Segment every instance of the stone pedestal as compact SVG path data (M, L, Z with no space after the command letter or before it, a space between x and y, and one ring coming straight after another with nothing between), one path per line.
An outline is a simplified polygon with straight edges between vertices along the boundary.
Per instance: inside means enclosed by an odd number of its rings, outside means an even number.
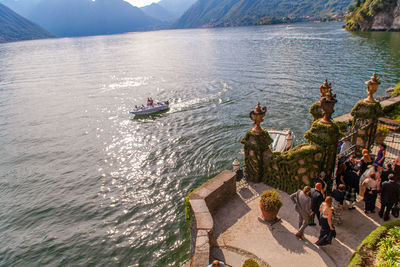
M352 110L351 113L354 119L354 126L358 129L356 142L357 146L357 152L359 152L365 148L369 150L374 141L376 128L378 123L378 118L383 115L383 110L381 104L378 102L373 102L371 103L364 100L359 100ZM361 128L362 125L366 125L369 124L369 126L362 129Z
M331 178L332 176L332 170L334 169L336 156L337 152L337 145L339 140L342 136L339 126L335 123L326 124L320 123L321 119L312 123L312 127L306 132L304 137L312 144L319 146L323 152L323 159L321 160L319 168L325 171L327 179L326 181L330 186L332 182Z
M240 142L244 145L244 159L246 168L246 172L247 178L254 182L258 182L262 181L262 177L264 172L264 167L267 163L272 154L272 152L269 146L273 141L271 137L269 136L268 131L264 130L258 134L253 132L252 130L248 130L245 135Z

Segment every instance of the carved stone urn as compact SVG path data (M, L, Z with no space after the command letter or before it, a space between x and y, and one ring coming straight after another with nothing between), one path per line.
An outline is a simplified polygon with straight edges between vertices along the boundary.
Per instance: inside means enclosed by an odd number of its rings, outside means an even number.
M257 104L257 105L254 110L251 111L249 115L255 126L251 131L255 134L259 134L264 131L260 126L260 123L264 121L263 119L267 110L267 109L265 106L261 108L260 103L259 101Z
M376 92L378 87L381 82L379 77L376 77L376 74L375 71L371 77L371 79L365 82L366 86L366 90L368 95L368 98L364 99L364 102L367 103L376 103L377 101L373 98L373 94Z
M325 97L331 90L331 83L328 84L327 79L326 79L322 85L320 87L321 98Z
M332 94L331 89L331 83L328 84L326 79L324 83L320 88L321 88L321 98L320 100L323 117L320 121L320 123L325 124L331 124L332 122L331 116L334 111L334 106L337 102L336 98L336 94ZM323 92L324 89L324 94Z

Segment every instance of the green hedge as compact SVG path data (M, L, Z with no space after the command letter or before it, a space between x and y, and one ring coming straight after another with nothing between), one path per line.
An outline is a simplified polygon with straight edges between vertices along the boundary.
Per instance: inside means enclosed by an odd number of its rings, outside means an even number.
M399 220L393 221L383 225L377 228L373 231L364 239L355 252L352 256L349 263L348 267L362 266L366 266L370 265L368 261L371 250L372 252L376 247L381 238L388 232L388 230L396 226L400 226L400 218Z

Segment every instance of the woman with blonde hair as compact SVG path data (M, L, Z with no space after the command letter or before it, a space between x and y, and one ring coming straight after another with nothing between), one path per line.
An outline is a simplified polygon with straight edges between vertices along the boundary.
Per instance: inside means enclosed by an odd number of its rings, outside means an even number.
M321 221L321 229L319 239L316 243L316 245L321 246L329 244L331 244L332 238L334 238L336 235L335 229L333 225L332 218L333 213L332 202L333 200L331 196L328 196L325 200L321 205L320 207Z
M376 174L373 172L371 172L369 178L365 179L363 183L362 184L366 189L364 195L364 199L365 205L364 212L367 213L369 212L373 213L375 212L375 208L378 191L378 183L376 180Z

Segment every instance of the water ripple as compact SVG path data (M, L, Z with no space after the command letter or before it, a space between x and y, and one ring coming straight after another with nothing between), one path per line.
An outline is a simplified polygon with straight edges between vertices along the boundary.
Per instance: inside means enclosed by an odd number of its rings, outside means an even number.
M248 114L258 101L269 108L263 126L267 128L291 128L300 142L312 119L307 109L318 99L320 84L328 77L338 98L335 115L346 113L365 92L364 83L374 70L383 78L380 92L397 81L400 74L398 33L353 34L343 31L338 23L321 23L221 29L201 29L31 41L0 45L0 142L3 154L0 158L0 266L65 265L181 266L188 257L189 245L183 200L189 192L224 169L230 169L234 157L242 158L241 138L252 125ZM143 104L150 95L156 100L170 100L170 110L160 115L142 118L132 118L129 113L133 106Z

